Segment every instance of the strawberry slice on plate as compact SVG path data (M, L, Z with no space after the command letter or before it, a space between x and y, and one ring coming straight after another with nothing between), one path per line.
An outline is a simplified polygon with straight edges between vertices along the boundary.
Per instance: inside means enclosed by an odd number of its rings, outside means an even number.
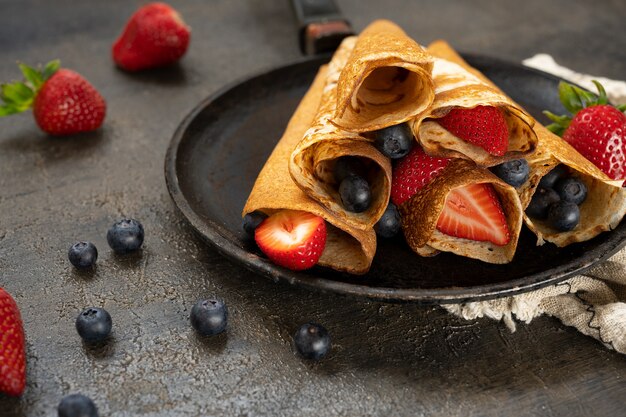
M510 240L510 233L502 206L492 185L483 183L481 184L473 184L451 190L447 197L443 210L438 220L437 229L441 232L451 236L477 241L488 241L500 246L508 244Z
M282 210L266 218L255 230L255 241L263 253L275 264L294 270L304 270L316 265L324 250L327 234L325 220L320 217L307 212L294 210Z
M438 123L455 136L465 141L480 147L489 153L496 156L502 156L507 152L509 133L507 124L503 113L499 108L491 106L478 106L470 109L462 108L456 108L452 110L445 116L437 120Z
M414 146L407 156L398 161L393 170L392 178L391 197L394 204L398 206L405 202L419 190L430 183L450 162L450 158L437 158L427 155L420 146Z
M16 303L9 293L0 287L0 392L13 396L18 396L22 394L25 387L26 377L25 340L20 312Z

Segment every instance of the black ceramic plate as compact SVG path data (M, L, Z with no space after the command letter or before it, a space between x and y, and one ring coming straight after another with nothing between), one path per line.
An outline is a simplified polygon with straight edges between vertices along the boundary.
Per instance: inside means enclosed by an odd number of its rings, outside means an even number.
M275 280L310 288L391 301L411 301L425 304L461 302L494 298L527 291L556 283L617 252L625 243L626 223L589 241L560 249L549 243L537 248L535 236L524 227L514 260L506 265L493 265L444 253L432 258L422 258L413 253L400 237L389 241L380 241L371 271L365 276L353 276L318 267L305 272L294 272L274 265L265 258L242 231L240 214L254 181L319 67L326 59L314 58L259 74L223 89L200 103L182 123L174 135L165 160L165 171L168 188L175 203L187 219L203 238L223 254L255 272ZM509 95L541 121L546 122L540 110L547 109L558 114L564 112L557 97L558 78L518 65L480 56L466 55L468 62L483 72Z

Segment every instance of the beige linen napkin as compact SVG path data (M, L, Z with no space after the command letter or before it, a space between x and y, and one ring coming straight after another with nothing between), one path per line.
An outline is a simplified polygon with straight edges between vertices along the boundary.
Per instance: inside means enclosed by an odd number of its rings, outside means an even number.
M511 331L515 331L516 325L514 319L529 323L536 317L546 314L557 318L566 325L575 327L583 334L596 338L607 347L626 355L626 248L611 258L580 275L542 289L514 296L487 301L441 306L450 312L466 319L485 317L503 321ZM605 87L610 100L615 104L626 104L626 82L577 73L556 63L550 55L539 54L523 61L524 65L549 72L576 83L592 91L597 91L591 80L599 80Z

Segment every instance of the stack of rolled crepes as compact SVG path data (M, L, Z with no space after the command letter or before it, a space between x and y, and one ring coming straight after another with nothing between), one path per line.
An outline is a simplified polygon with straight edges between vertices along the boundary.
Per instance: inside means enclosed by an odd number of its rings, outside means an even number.
M357 37L346 38L327 65L323 66L290 121L285 132L260 173L243 210L243 217L261 213L257 226L262 227L266 217L285 210L309 213L325 220L326 238L317 264L353 274L368 272L376 250L376 226L391 205L390 198L402 160L392 161L376 142L376 133L402 124L413 136L410 158L432 168L425 181L401 199L396 200L402 230L409 246L420 256L432 256L442 251L498 264L508 263L513 259L523 222L538 236L538 244L548 241L561 246L589 239L616 226L626 211L626 195L619 186L562 140L544 128L479 72L470 66L445 42L439 41L424 49L390 21L375 21ZM540 181L557 166L580 179L587 186L587 198L580 205L580 220L574 231L556 231L544 220L531 218L523 212L531 201ZM450 113L479 107L496 111L501 118L506 140L497 150L462 139L446 121ZM339 165L355 159L372 196L367 205L359 209L348 208L340 191ZM524 183L514 188L495 175L487 168L522 158L528 161L530 174ZM478 230L498 226L501 230L503 239L486 239ZM469 214L462 225L454 221L454 216ZM493 206L493 213L479 213L484 204ZM288 225L286 235L279 238L287 241L294 225Z

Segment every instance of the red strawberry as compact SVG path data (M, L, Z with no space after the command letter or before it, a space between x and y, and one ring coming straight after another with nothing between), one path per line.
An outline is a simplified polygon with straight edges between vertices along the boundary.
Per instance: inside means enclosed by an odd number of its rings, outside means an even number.
M420 189L428 184L447 166L450 161L448 158L437 158L428 156L420 146L414 146L407 156L398 161L393 170L391 193L391 198L394 204L398 206L406 201Z
M326 239L326 227L324 219L307 212L291 210L282 210L268 217L255 229L255 240L260 249L276 264L294 270L303 270L314 266L320 258L325 247Z
M510 240L510 233L503 210L492 184L482 184L473 184L452 190L448 195L442 212L437 223L437 230L448 235L476 241L488 241L500 246L506 245Z
M559 135L585 157L593 163L611 178L617 180L626 180L626 116L623 112L626 106L614 107L608 104L606 93L600 82L594 81L599 91L599 95L588 92L580 88L564 82L559 83L559 94L564 107L574 115L573 119L567 116L557 116L549 112L543 112L556 123L547 126L550 130Z
M32 107L35 119L42 130L51 135L68 135L95 130L101 126L106 112L106 104L103 98L91 84L76 72L66 69L59 69L61 63L57 60L51 62L41 71L34 69L23 64L19 65L25 77L26 81L2 85L2 98L5 104L0 107L0 117L22 112Z
M127 23L122 34L113 44L112 53L115 63L120 67L128 71L136 71L169 65L177 61L186 53L190 40L190 30L176 10L164 3L151 3L142 7L133 14Z
M2 288L0 288L0 391L13 396L18 396L22 394L25 388L26 378L25 340L22 323L18 306L11 296Z
M480 147L495 156L502 156L507 152L509 132L506 121L501 110L496 107L490 106L478 106L470 109L458 108L453 109L444 117L437 119L438 123L458 138Z

